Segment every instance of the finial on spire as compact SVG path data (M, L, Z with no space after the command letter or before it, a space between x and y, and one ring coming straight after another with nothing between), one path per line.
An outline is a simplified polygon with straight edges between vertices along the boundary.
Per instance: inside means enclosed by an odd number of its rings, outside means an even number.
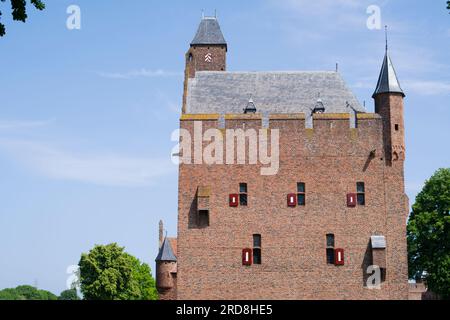
M205 17L204 13L204 9L203 8L201 12L202 14L202 19L206 18Z
M214 10L214 16L216 20L217 18L217 9Z
M389 26L385 25L385 49L387 53L388 49L388 35L387 31L388 27Z

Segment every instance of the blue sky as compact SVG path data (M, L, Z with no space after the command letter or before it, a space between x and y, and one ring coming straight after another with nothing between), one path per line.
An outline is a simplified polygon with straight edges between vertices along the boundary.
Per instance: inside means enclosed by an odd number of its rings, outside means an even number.
M5 2L0 4L7 33L0 43L0 289L28 283L58 293L66 288L67 267L77 263L81 254L97 244L117 242L129 252L154 267L154 259L157 253L157 229L159 219L164 219L169 235L176 234L177 198L177 167L171 163L170 153L175 144L169 137L177 127L181 106L184 55L199 23L202 8L208 16L217 9L220 24L229 46L227 66L229 70L334 70L337 61L340 72L361 103L365 100L368 111L373 112L372 93L376 83L384 52L384 30L369 30L366 26L368 5L378 5L381 10L381 25L389 25L390 54L405 94L406 153L406 189L411 203L425 180L439 167L449 167L450 111L450 18L444 1L315 0L177 1L46 0L47 8L42 13L29 9L28 23L12 22ZM66 29L67 6L77 4L81 10L81 30Z

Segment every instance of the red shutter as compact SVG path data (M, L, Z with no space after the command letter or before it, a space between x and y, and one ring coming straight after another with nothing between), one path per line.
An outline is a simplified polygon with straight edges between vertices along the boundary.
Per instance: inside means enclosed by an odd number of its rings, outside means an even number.
M355 193L350 193L348 194L347 195L347 206L350 207L355 207L356 205L356 199L357 197Z
M344 249L338 248L339 249L335 249L335 265L344 265Z
M232 207L237 207L238 205L238 201L239 195L237 194L230 194L229 197L229 206Z
M248 248L242 250L242 264L248 266L250 266L252 263L252 249Z
M297 203L296 198L296 194L288 194L287 197L287 205L290 207L295 207Z

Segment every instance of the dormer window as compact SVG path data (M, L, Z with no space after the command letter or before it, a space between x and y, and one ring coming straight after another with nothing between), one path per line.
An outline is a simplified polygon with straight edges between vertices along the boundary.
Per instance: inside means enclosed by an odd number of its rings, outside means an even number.
M318 98L314 107L313 112L314 113L323 113L325 112L325 108L323 103L321 99L319 98Z
M244 114L251 113L256 113L256 108L254 103L252 99L253 98L250 98L245 109L244 110Z

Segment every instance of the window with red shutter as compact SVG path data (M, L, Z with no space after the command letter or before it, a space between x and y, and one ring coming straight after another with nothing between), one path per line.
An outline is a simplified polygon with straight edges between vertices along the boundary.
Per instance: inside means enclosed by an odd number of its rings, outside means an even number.
M242 264L248 266L250 266L252 263L252 249L248 248L246 248L242 250Z
M348 194L347 195L347 206L350 207L355 207L357 202L356 202L357 197L355 193L350 193Z
M287 205L290 207L295 207L297 203L296 198L296 194L288 194L287 197Z
M335 265L344 265L344 249L338 248L339 249L335 249Z
M229 206L232 207L237 207L239 202L238 201L239 195L237 194L230 194L229 197Z

